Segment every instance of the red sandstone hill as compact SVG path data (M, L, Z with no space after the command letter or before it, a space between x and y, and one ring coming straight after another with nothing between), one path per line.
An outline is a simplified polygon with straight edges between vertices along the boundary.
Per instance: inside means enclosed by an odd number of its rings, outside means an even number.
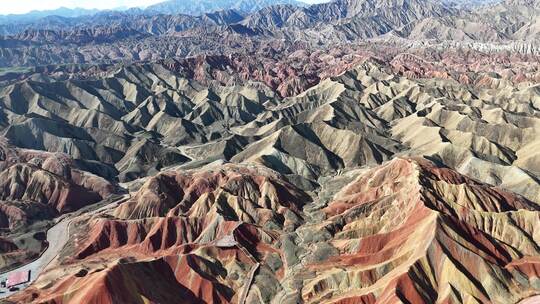
M122 204L107 215L81 220L82 241L74 249L74 258L64 258L60 264L51 268L30 288L11 300L56 303L77 303L85 298L92 303L136 303L143 301L158 303L217 303L292 302L300 300L306 303L445 303L518 301L534 294L539 268L536 228L540 214L538 205L522 197L476 181L424 159L397 159L369 170L353 171L334 178L350 180L322 210L318 211L302 208L310 199L305 194L270 171L261 167L226 165L220 168L191 171L168 171L148 180L132 199ZM295 232L286 232L288 226L281 217L289 218L297 214L294 222Z
M90 219L84 229L90 231L75 251L74 257L64 260L69 266L65 269L70 273L39 294L39 301L60 303L89 299L95 303L134 303L142 299L160 303L216 303L235 302L239 300L239 292L255 271L268 275L274 284L282 278L284 269L279 257L283 254L275 245L281 232L302 224L298 214L310 198L302 191L282 179L278 174L262 167L226 165L218 168L188 172L166 171L148 180L133 198L123 203L112 211L113 217L108 216ZM99 266L104 260L104 256L111 264ZM62 267L50 271L64 271Z
M0 254L0 269L6 269L35 258L48 246L45 240L35 237L35 233L44 233L47 226L46 222L62 214L71 212L100 201L117 191L111 182L87 172L79 169L73 164L73 160L64 154L14 148L1 140L0 145L0 225L2 240Z
M216 166L207 170L183 172L166 171L151 178L146 182L133 198L119 206L115 212L116 217L124 219L133 219L157 216L183 216L193 218L222 216L226 218L263 225L270 221L279 219L278 224L283 225L286 221L285 217L287 212L298 213L302 207L309 199L307 195L283 179L272 170L261 167L240 166L229 164L222 166Z
M317 272L317 277L307 283L301 293L305 302L317 302L324 298L327 302L344 303L436 303L461 303L475 300L481 303L515 301L534 292L534 281L538 279L536 270L540 264L536 258L539 249L534 231L539 214L540 206L523 198L494 187L479 183L446 168L440 168L425 160L395 159L387 164L364 173L342 190L324 210L328 217L318 228L328 230L332 236L330 243L340 252L322 263L309 265L307 271Z
M5 143L0 144L0 200L5 201L0 207L4 221L1 226L12 228L17 225L28 222L34 219L39 219L39 212L43 217L47 214L55 215L73 211L101 200L116 191L114 185L102 178L76 168L69 157L63 154L14 148Z

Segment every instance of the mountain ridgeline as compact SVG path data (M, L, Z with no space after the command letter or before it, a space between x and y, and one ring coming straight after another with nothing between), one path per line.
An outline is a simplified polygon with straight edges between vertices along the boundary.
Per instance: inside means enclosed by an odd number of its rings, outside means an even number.
M271 2L245 2L223 3L223 10L212 12L201 10L199 14L183 10L181 6L190 4L185 2L166 2L144 10L135 10L120 12L103 12L95 15L70 18L58 17L49 17L28 23L1 25L0 30L5 36L0 41L0 66L25 66L76 63L104 63L162 59L203 54L231 53L241 50L247 53L260 51L267 45L279 51L300 46L310 49L326 46L355 43L369 39L378 39L400 44L437 43L444 42L489 51L499 48L509 47L521 53L535 54L539 52L538 44L540 12L539 3L532 1L511 1L463 7L456 3L450 2L410 0L339 0L333 2L304 6L282 4L266 6ZM172 12L168 9L159 9L160 5L175 7ZM221 5L219 1L211 1L212 5ZM189 5L192 9L198 10L197 5ZM207 3L203 1L198 3L203 7Z

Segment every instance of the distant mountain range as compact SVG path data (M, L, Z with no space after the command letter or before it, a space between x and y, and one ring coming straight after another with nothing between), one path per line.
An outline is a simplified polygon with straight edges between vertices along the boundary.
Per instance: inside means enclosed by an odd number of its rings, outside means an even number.
M104 11L118 11L127 12L134 14L184 14L198 16L208 13L223 10L234 10L241 13L252 13L264 8L275 5L281 5L285 4L299 6L307 6L307 2L294 0L192 0L167 0L144 8L136 7L119 7ZM40 19L53 16L58 17L73 18L95 14L103 11L98 9L73 8L61 7L60 8L49 10L35 10L22 14L12 14L0 15L0 24L15 24L35 22ZM469 7L499 2L499 0L446 0L442 2L459 7ZM322 0L320 2L331 2Z
M306 3L294 0L196 0L170 0L151 5L144 9L136 7L130 8L123 7L104 11L96 9L70 8L63 7L56 9L39 11L35 10L24 14L16 14L0 15L0 23L5 25L27 23L35 22L41 19L53 16L58 17L73 18L91 15L101 12L121 11L133 14L183 14L197 16L212 12L223 10L233 10L243 13L252 13L268 6L284 4L303 6L307 5Z
M146 10L148 12L154 12L166 14L175 14L202 15L202 14L216 11L233 9L240 12L247 13L254 12L269 6L281 4L302 5L306 5L305 3L294 0L171 0L149 6Z
M154 7L121 11L105 11L92 15L73 17L49 16L29 23L15 23L0 25L0 67L60 64L103 63L157 60L204 54L217 54L239 52L252 53L302 49L315 49L362 42L368 39L415 46L426 43L441 43L466 46L489 52L503 48L527 54L540 54L540 9L539 0L508 0L497 3L479 1L467 4L458 1L422 0L341 0L307 6L299 6L288 4L271 5L250 13L246 11L272 2L233 2L225 0L220 5L232 5L235 9L220 10L200 15L161 13Z
M32 22L37 20L43 18L51 16L70 17L77 17L87 15L91 15L100 11L97 9L71 8L62 7L57 9L51 10L46 10L40 11L34 10L24 14L16 14L0 15L0 24L21 23Z
M113 60L121 58L132 58L136 60L139 55L133 54L133 50L147 54L151 53L153 58L162 58L161 48L176 56L211 50L210 45L225 49L231 45L249 45L251 49L262 43L273 41L281 46L299 42L309 45L329 45L375 38L472 42L492 42L529 41L536 40L540 35L540 11L538 3L532 0L516 0L490 4L490 0L481 0L467 3L459 0L342 0L307 6L290 5L300 3L293 0L247 0L193 1L191 6L188 2L173 0L143 9L131 9L123 11L103 11L96 14L75 17L49 16L30 22L11 23L0 25L0 35L7 36L0 40L0 46L8 55L14 51L22 53L16 56L3 56L11 61L34 51L38 45L56 43L46 51L31 55L40 63L49 63L48 54L58 52L58 48L69 47L53 62L81 58L101 60L93 57L100 52L85 52L84 57L73 53L73 48L64 44L71 43L81 46L90 43L118 43L123 39L122 47L104 45L99 49L107 54L103 57ZM140 44L150 43L146 38L159 42L150 42L154 46L150 49ZM0 65L9 64L0 59ZM27 65L24 60L16 64ZM208 40L201 44L201 40Z

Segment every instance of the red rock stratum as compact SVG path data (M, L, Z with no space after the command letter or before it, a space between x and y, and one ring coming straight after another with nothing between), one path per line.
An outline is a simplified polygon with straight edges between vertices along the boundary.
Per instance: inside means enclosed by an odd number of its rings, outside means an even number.
M180 293L187 303L292 302L300 299L306 303L458 303L519 301L536 293L539 265L536 228L540 214L538 205L520 196L468 178L450 169L421 158L397 158L373 169L351 171L333 178L350 181L319 209L303 207L311 205L309 196L270 170L262 167L234 165L188 171L170 170L149 179L133 197L108 213L80 220L76 227L77 245L71 248L74 257L64 256L58 264L51 268L30 288L13 300L55 303L74 303L89 298L92 303L134 303L142 301L176 304Z

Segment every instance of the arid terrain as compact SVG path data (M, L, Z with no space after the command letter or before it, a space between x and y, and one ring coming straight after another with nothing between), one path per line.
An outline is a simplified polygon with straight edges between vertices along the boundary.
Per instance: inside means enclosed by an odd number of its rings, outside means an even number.
M120 11L61 10L0 17L0 154L0 281L30 270L29 279L14 289L0 287L0 303L359 303L364 304L417 303L536 303L540 297L540 6L539 0L471 1L437 0L342 0L310 5L294 1L172 1Z

